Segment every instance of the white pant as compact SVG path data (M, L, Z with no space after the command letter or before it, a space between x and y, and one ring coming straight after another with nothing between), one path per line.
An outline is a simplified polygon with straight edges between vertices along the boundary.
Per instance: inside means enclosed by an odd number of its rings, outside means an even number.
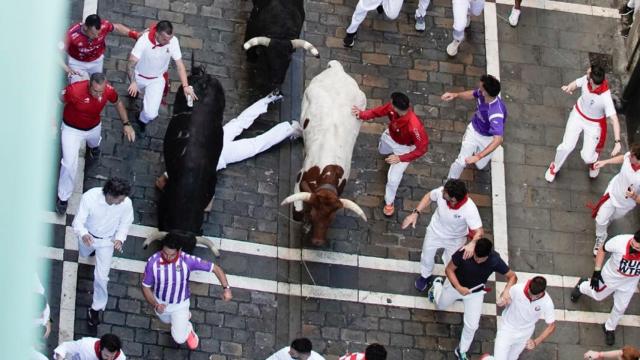
M595 231L596 237L600 237L606 239L608 235L607 230L610 223L614 220L621 218L635 207L622 208L614 206L610 198L604 202L598 210L595 220Z
M519 329L504 325L501 320L496 336L494 347L494 353L493 355L495 360L517 360L524 349L528 340L530 339L534 332L535 327Z
M623 315L634 293L635 288L637 287L638 279L637 277L629 278L615 278L608 276L603 271L602 276L606 287L599 292L591 288L589 280L582 283L579 288L581 293L590 297L597 301L601 301L613 293L614 303L609 317L605 324L605 328L610 331L615 330L616 326ZM635 283L631 287L629 282Z
M562 142L557 148L554 163L556 172L560 170L568 156L572 152L576 145L582 132L584 131L583 146L580 154L585 163L589 165L597 161L598 155L596 148L600 138L601 130L599 123L591 121L585 119L578 113L574 107L571 112L566 126Z
M67 201L71 197L74 187L80 148L86 140L87 147L94 148L99 146L101 139L101 124L88 131L79 130L62 123L61 128L61 134L62 156L61 163L58 186L58 198L63 201Z
M415 17L422 17L426 16L426 12L430 4L430 0L419 0L418 6L415 12Z
M436 238L428 226L424 239L420 263L421 269L421 276L426 278L432 275L434 264L434 257L438 249L443 248L444 250L442 257L445 266L450 260L452 255L463 246L466 240L466 237L458 239L442 239L437 237Z
M452 0L453 14L454 21L453 26L453 39L461 41L464 39L464 33L467 23L467 17L470 10L472 16L479 16L482 12L484 8L484 0Z
M475 333L479 326L479 322L482 310L482 307L485 291L481 291L463 296L452 286L447 278L442 286L439 282L433 282L436 310L444 310L458 300L462 300L464 304L463 327L459 346L460 352L467 352L471 345Z
M386 16L392 20L397 18L401 9L404 0L359 0L353 14L351 23L345 32L350 33L355 33L358 29L359 25L363 22L366 16L367 12L375 9L379 6L382 5Z
M395 164L391 164L388 171L386 188L385 189L385 204L389 205L394 203L394 200L404 172L411 162L401 162ZM389 130L387 128L380 137L378 148L379 153L383 155L388 155L392 153L396 155L400 155L408 153L415 149L415 145L402 145L395 142L389 134Z
M80 74L76 75L69 76L69 83L73 83L79 81L88 80L92 74L97 73L103 72L103 66L104 54L97 59L93 61L89 62L83 62L68 56L68 67Z
M163 323L171 324L171 333L172 337L177 344L182 344L186 342L189 334L193 329L190 319L191 314L189 310L190 304L190 300L188 299L176 304L167 304L157 299L155 300L159 303L167 305L164 312L161 314L155 313Z
M147 124L153 120L158 116L159 108L161 104L165 83L164 77L162 75L153 79L146 79L136 72L136 80L139 91L144 91L143 104L143 108L140 113L139 120L144 123Z
M452 164L447 178L450 179L460 179L459 178L466 166L465 159L475 154L480 152L488 146L492 142L493 138L492 136L485 136L480 134L474 129L472 124L470 123L467 127L462 140L460 151L457 158ZM494 153L492 152L477 162L475 164L478 169L483 169L490 161Z
M237 140L233 140L238 136L246 129L250 127L258 116L266 112L270 101L268 97L259 100L243 111L239 116L225 124L223 128L223 145L222 152L217 165L217 170L223 169L229 164L239 162L252 157L268 149L293 135L294 131L290 123L284 122L278 124L262 134L252 138L248 138Z
M94 243L90 246L85 245L81 238L78 238L79 248L79 255L83 257L88 257L95 250L95 260L96 264L94 270L94 281L93 302L91 308L94 310L105 310L108 299L107 285L109 280L109 275L114 248L114 244L111 238L98 239L94 237Z

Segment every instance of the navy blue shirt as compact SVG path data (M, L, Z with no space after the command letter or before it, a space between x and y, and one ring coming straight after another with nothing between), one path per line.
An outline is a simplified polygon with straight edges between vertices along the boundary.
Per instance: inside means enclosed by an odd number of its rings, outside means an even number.
M487 260L479 264L474 259L474 257L464 260L463 257L464 251L458 251L452 256L451 260L456 267L455 274L461 286L466 287L470 289L480 284L484 284L494 271L504 275L511 270L506 263L500 258L499 254L494 251L490 254Z

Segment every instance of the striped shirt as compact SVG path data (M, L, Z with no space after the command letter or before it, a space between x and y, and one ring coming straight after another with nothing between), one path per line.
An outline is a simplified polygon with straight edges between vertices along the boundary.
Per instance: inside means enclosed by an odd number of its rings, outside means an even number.
M497 96L492 102L487 103L481 90L479 88L473 91L473 95L476 100L477 105L477 109L472 118L472 125L475 131L484 136L503 136L505 123L507 118L507 110L505 105L501 98Z
M339 358L339 360L366 360L365 358L365 354L363 353L351 353Z
M195 256L180 251L174 259L170 261L164 258L160 250L148 259L143 278L142 285L148 287L153 288L153 292L157 300L162 303L171 304L176 304L181 302L190 298L189 282L189 278L192 271L203 271L212 272L214 265L212 262L207 261Z

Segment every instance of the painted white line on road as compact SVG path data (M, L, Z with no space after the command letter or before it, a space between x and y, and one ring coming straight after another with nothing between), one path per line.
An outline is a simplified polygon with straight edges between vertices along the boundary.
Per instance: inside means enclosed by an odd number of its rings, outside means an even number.
M98 4L98 0L84 0L83 16L82 21L88 16L92 14L96 14L97 12Z
M59 325L59 334L58 343L69 341L74 339L75 309L76 309L76 292L77 280L78 264L74 262L64 261L62 271L62 278L60 304Z
M41 247L39 253L40 257L49 259L53 260L62 261L63 259L64 250L62 249L51 247Z
M616 19L620 17L618 9L608 8L575 3L571 3L549 0L523 0L521 6L527 8L531 8L554 11L558 11L583 15L587 15L611 18L615 18ZM514 0L496 0L496 4L514 5ZM526 10L523 15L526 16Z

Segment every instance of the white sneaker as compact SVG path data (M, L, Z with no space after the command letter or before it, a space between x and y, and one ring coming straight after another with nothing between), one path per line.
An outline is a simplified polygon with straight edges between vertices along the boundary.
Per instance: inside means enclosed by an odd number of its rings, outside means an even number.
M302 136L303 132L303 129L299 122L300 121L292 121L291 124L292 129L292 133L290 136L290 140L294 140Z
M465 28L468 28L469 27L471 23L471 19L469 15L467 17L467 22Z
M589 176L591 179L595 179L599 174L600 170L600 168L596 169L593 168L593 164L592 164L590 165L589 166Z
M424 32L426 29L426 24L425 17L423 16L415 16L416 23L415 24L415 30L419 32Z
M551 183L552 182L554 181L556 174L554 161L549 166L549 167L545 173L545 180Z
M455 39L447 46L446 50L447 54L452 57L457 55L459 46L461 42L460 40L455 40Z
M593 250L593 256L595 257L597 255L599 248L603 245L606 238L606 234L605 236L596 236L596 238Z
M512 27L516 27L518 23L519 18L521 13L521 10L517 9L514 8L516 7L512 7L512 9L508 19L510 24Z

